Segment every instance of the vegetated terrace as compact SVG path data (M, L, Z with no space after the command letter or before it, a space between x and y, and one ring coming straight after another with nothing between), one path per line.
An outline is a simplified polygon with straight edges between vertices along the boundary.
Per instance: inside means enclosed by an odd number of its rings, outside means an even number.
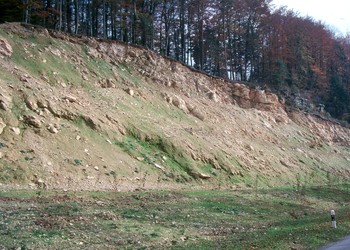
M152 191L148 192L73 192L51 191L0 191L0 240L0 249L74 249L183 249L314 249L346 235L350 226L348 206L350 202L349 190L350 185L344 184L321 186L301 186L273 189L255 189L237 191L225 190ZM338 229L332 229L329 214L330 209L335 209L337 213Z

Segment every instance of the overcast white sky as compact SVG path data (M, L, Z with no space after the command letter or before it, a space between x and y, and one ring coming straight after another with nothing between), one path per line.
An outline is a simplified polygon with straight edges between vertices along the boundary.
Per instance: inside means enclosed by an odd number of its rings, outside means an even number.
M321 20L331 28L338 34L339 33L343 35L350 32L350 1L348 0L291 0L273 0L272 3L278 7L281 6L287 6L289 9L293 9L295 12L299 12L301 16L310 16L317 20Z

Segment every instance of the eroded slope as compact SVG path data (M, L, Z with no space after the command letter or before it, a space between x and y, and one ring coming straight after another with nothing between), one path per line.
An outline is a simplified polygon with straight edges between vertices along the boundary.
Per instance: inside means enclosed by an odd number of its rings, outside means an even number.
M74 189L109 189L132 190L136 188L223 187L266 186L335 182L348 177L350 157L349 144L350 130L321 118L296 111L286 112L284 106L274 94L208 76L179 63L162 57L150 51L124 44L51 32L41 28L14 24L1 25L0 32L0 180L3 186L16 184L23 186Z

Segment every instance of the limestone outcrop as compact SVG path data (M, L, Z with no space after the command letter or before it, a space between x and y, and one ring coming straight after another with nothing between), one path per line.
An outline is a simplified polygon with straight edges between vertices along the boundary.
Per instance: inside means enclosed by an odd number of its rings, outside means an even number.
M7 57L11 57L11 56L13 52L12 46L11 46L7 40L1 37L0 38L0 55Z

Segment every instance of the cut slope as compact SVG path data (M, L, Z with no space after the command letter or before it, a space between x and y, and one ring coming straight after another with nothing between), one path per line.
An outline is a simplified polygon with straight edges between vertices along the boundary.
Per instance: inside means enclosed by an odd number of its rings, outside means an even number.
M43 28L16 24L3 24L0 29L0 89L0 159L0 182L4 185L24 185L71 189L112 189L129 190L137 188L174 188L194 186L225 187L292 185L313 182L324 183L349 177L349 130L322 118L295 111L285 111L284 104L279 101L276 95L205 75L177 62L165 58L144 49L110 41L101 41L90 38L69 36L63 33L50 32Z

